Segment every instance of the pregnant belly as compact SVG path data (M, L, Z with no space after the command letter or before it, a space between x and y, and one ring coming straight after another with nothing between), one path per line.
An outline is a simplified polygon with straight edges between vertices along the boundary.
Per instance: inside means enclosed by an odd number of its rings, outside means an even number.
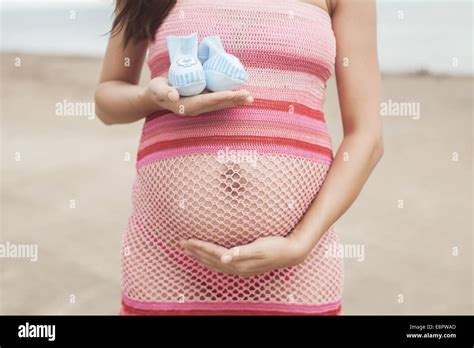
M122 289L125 299L145 308L175 305L178 309L184 304L192 306L197 303L212 309L215 303L277 303L285 307L292 304L337 304L342 286L342 263L340 259L325 257L327 246L338 242L334 231L328 231L302 264L247 278L211 271L184 254L178 243L181 239L196 238L212 242L228 248L248 243L260 237L275 235L285 236L293 230L316 196L328 170L328 165L317 161L281 154L264 154L240 158L221 158L217 155L199 154L165 159L144 165L139 168L133 191L133 208L123 243L122 264Z
M181 239L196 238L212 242L227 247L249 243L259 237L275 235L285 236L296 226L316 196L330 166L313 160L285 155L271 154L248 154L244 156L224 156L200 154L189 156L175 157L151 163L140 168L133 188L133 209L129 224L129 233L137 233L169 250L173 250Z

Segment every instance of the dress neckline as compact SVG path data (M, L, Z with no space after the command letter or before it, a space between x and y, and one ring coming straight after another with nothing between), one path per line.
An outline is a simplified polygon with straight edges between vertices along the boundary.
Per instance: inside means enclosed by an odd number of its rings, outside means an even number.
M309 3L301 0L288 0L293 3L298 3L302 5L303 6L309 7L319 12L325 14L330 20L331 18L331 17L329 13L327 11L320 7Z

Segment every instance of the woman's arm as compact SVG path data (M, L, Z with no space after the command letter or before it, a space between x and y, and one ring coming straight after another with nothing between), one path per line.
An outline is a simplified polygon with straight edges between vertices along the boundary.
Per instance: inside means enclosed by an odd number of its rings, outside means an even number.
M366 181L383 154L382 125L379 113L379 99L380 77L377 54L376 33L376 6L374 0L357 1L349 0L338 0L334 5L333 26L337 40L337 53L336 69L337 83L343 127L344 137L327 177L317 197L291 236L299 240L299 244L306 247L305 253L309 252L333 223L339 219L351 205L359 194Z
M145 93L146 89L137 85L139 81L141 72L147 49L147 41L136 43L130 42L125 49L123 46L123 29L109 38L108 44L104 60L99 84L95 93L95 102L96 114L105 124L130 123L138 120L158 109L156 105Z
M301 221L288 237L271 237L261 238L247 245L237 247L230 250L204 241L194 240L183 241L182 245L189 254L197 258L203 265L217 271L245 276L251 276L279 268L292 266L302 262L333 223L340 218L355 200L383 153L381 120L379 116L379 94L380 76L377 57L376 36L376 9L374 0L355 1L351 0L333 1L333 25L337 41L337 53L336 66L337 82L344 132L344 138L325 181L317 196Z

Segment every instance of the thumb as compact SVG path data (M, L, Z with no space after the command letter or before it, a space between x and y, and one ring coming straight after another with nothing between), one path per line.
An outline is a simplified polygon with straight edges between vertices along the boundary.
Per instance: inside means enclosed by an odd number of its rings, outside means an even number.
M157 79L157 80L153 87L154 87L156 96L161 100L166 101L178 101L180 97L179 93L176 88L173 87L169 85L169 82L167 78L161 77Z

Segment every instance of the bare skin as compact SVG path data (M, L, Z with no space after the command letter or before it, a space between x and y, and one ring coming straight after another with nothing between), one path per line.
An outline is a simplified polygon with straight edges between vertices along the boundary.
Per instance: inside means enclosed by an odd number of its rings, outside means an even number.
M246 277L253 276L276 269L293 266L303 262L324 234L346 211L356 199L368 178L383 154L382 127L379 111L380 74L378 66L376 40L376 14L375 1L331 0L333 27L337 42L336 73L344 136L327 177L317 197L292 233L286 237L270 237L260 238L249 244L234 247L230 249L205 241L193 239L180 241L184 252L193 257L201 264L214 271ZM146 44L129 45L125 51L121 49L121 34L110 40L105 59L101 81L96 92L97 115L105 124L126 123L133 122L157 110L166 109L173 111L185 109L183 116L188 117L209 111L223 109L251 103L253 99L246 91L211 93L196 97L180 98L175 89L169 86L165 79L154 79L146 89L136 86L145 56ZM307 0L306 2L327 10L325 0ZM125 68L123 62L125 57L130 57L134 68Z

